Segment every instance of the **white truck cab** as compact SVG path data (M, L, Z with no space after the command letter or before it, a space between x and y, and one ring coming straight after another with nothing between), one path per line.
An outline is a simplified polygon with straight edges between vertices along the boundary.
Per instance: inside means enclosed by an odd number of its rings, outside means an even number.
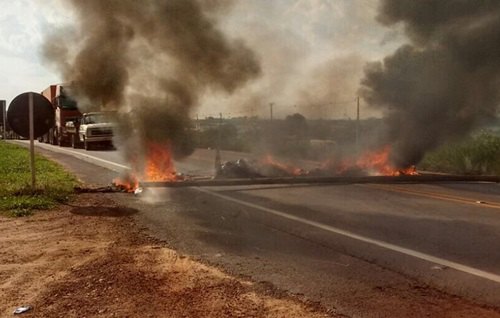
M114 112L91 112L87 113L84 113L80 119L78 132L79 140L83 145L86 150L90 149L92 145L101 144L105 144L109 146L112 146L113 131L116 125L114 120L115 114Z

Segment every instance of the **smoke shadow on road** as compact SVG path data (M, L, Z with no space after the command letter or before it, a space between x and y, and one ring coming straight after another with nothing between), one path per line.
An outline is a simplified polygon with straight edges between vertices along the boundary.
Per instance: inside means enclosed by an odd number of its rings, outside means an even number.
M130 216L137 213L138 211L137 209L119 206L118 207L114 206L84 206L80 207L76 207L72 208L70 212L74 214L86 216L96 216L117 217L123 217Z

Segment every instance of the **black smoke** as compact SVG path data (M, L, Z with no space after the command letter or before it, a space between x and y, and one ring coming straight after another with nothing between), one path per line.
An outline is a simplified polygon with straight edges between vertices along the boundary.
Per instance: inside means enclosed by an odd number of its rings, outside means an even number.
M402 167L418 163L426 152L446 142L465 136L482 118L494 115L500 103L500 1L494 0L424 0L420 1L408 0L381 0L377 21L388 26L403 27L410 42L402 46L382 61L369 64L365 69L365 75L361 83L361 94L368 103L387 112L387 118L390 129L389 141L393 146L392 160L395 165Z
M71 0L69 8L76 13L77 23L75 29L63 29L46 37L43 56L60 71L65 81L72 82L73 89L81 105L89 110L106 108L118 110L121 115L121 139L131 159L144 151L144 145L150 141L172 144L177 158L190 153L191 147L188 132L190 111L199 104L199 97L207 91L220 91L230 94L261 74L260 65L255 55L242 40L228 38L217 26L217 14L233 4L228 0L215 0L208 2L189 0L85 0Z

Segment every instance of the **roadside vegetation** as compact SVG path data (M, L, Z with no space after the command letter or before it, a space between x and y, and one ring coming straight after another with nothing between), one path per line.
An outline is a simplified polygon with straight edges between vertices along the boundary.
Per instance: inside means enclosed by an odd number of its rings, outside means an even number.
M58 203L67 201L73 191L74 187L78 182L75 177L68 173L59 165L41 156L37 155L35 160L36 174L36 188L34 192L31 188L31 176L29 160L29 151L25 148L0 141L0 213L5 215L18 216L23 216L31 214L33 210L40 210L52 208Z
M431 171L452 173L467 174L500 175L500 137L487 132L483 132L462 142L448 145L441 147L425 156L424 160L419 164L419 169Z
M356 121L348 119L308 119L302 114L296 113L287 116L283 119L276 118L272 121L255 117L239 117L221 120L217 118L210 117L195 122L197 129L193 130L193 137L195 148L214 148L218 147L222 150L249 152L262 152L280 157L289 158L315 160L324 160L336 156L341 157L343 153L352 153L356 138ZM373 145L380 131L384 131L380 127L384 125L382 119L373 118L360 121L359 132L366 144Z

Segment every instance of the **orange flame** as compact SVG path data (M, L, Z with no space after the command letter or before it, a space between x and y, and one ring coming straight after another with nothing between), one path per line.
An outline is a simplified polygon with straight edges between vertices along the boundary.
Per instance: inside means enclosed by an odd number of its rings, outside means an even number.
M134 192L139 186L138 175L143 175L142 179L146 181L175 181L179 180L174 167L170 144L148 143L146 151L146 159L143 173L138 173L137 163L132 165L133 167L132 171L127 175L114 179L113 184L120 189L127 192Z
M261 159L261 164L273 166L290 174L291 175L296 176L300 176L305 174L305 172L302 168L291 166L293 165L286 164L278 161L270 155L268 155Z
M139 182L135 175L130 174L125 176L116 178L113 181L114 186L126 192L133 192L138 188L139 184Z
M147 181L176 181L177 179L172 157L170 144L165 145L153 143L149 143L147 151L147 156L145 170L145 175L144 179Z
M326 174L330 173L336 175L354 174L388 176L413 175L418 175L415 166L399 169L390 164L390 158L391 146L386 146L378 150L366 152L355 158L353 157L341 160L340 162L333 160L328 160L322 163L318 169L309 171L278 161L269 154L259 161L262 166L270 166L293 176L301 176L319 173Z
M415 166L399 169L390 164L389 158L391 150L391 146L388 145L379 150L364 153L356 159L352 160L343 160L340 165L337 171L340 174L352 169L358 169L366 172L372 175L399 176L397 175L417 175L416 167Z

